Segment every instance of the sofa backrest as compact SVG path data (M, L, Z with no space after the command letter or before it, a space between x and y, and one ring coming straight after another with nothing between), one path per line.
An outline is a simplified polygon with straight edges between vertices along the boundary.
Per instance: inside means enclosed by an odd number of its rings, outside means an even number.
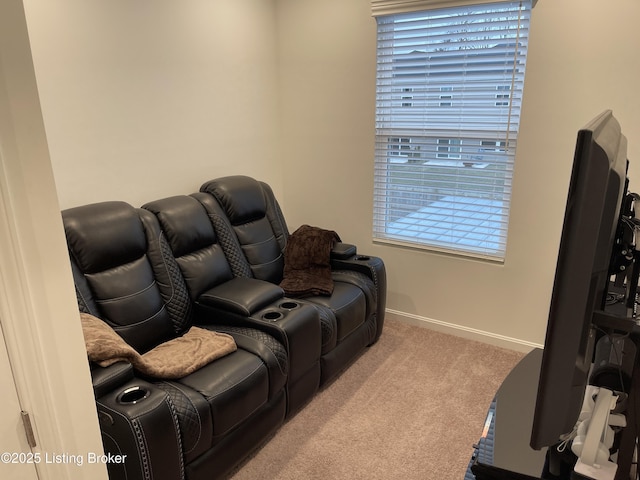
M205 183L200 187L200 192L211 196L195 195L211 215L218 215L222 210L221 221L216 227L219 236L225 235L224 230L229 230L235 238L227 247L232 250L234 241L237 251L224 251L228 258L238 256L241 262L246 262L251 275L256 278L274 283L281 283L284 264L284 250L288 236L287 226L279 206L269 186L250 177L237 175L219 178Z
M155 215L167 239L169 245L187 285L190 296L193 301L197 300L203 292L235 277L219 243L211 221L203 205L192 196L181 195L166 198L147 203L141 207Z
M148 212L138 210L124 202L103 202L64 210L62 214L80 311L92 314L105 321L132 346L141 353L186 331L191 325L192 308L187 293L186 287L154 216Z

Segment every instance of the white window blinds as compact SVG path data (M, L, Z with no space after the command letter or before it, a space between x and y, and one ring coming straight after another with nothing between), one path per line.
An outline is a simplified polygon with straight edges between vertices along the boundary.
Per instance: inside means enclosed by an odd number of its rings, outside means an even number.
M477 6L482 4L497 3L497 1L506 1L504 0L371 0L372 16L388 15L400 13L414 12L418 11L451 7L472 6ZM537 0L531 2L531 7L535 6Z
M513 166L516 148L525 69L531 1L527 0L463 6L377 16L378 32L375 172L374 185L374 240L455 252L502 261L505 253ZM409 0L387 0L371 4L393 4L403 7L416 2Z

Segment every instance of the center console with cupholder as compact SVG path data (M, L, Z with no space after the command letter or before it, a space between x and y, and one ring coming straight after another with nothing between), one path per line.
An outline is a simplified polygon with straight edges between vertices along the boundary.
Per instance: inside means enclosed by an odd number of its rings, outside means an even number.
M96 399L100 425L105 452L127 452L114 458L118 460L107 464L110 478L148 478L155 475L165 478L181 478L184 467L182 457L175 453L181 451L180 435L167 393L155 385L140 379L132 379ZM125 363L121 362L105 369L112 369L116 376L121 374L116 370ZM158 459L162 459L162 465L158 465ZM151 453L155 461L150 461Z
M218 320L222 318L229 326L259 328L268 332L283 343L287 348L289 357L288 408L289 412L295 411L307 403L319 388L321 372L320 361L322 338L321 324L318 310L315 306L303 300L286 298L283 291L278 285L252 278L238 277L214 287L205 292L198 298L196 316L201 319L214 318Z

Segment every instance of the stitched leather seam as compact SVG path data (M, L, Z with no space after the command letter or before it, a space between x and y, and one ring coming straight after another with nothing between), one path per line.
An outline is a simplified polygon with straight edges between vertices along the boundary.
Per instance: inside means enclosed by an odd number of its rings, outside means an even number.
M76 292L77 296L79 296L84 304L87 310L87 313L91 314L95 316L98 316L98 314L96 311L95 313L91 311L91 307L90 309L89 304L82 293L78 288L76 288Z
M277 364L280 371L283 375L287 375L287 373L279 361L279 357L274 349L268 344L250 335L246 335L245 333L238 331L232 330L234 334L240 335L258 342L268 349L276 360L276 364ZM287 363L289 358L288 353L285 349L285 351L287 358ZM263 363L266 367L266 364L263 360ZM275 339L273 340L278 342Z
M151 321L159 316L162 312L166 310L166 308L164 304L163 304L159 311L151 316L138 322L133 323L124 325L117 324L114 328L114 330L122 330L122 329L141 325L147 322Z
M344 310L352 304L358 300L359 296L354 298L351 301L337 309L331 309L335 312L343 311Z
M215 300L220 300L225 303L229 305L233 305L242 311L247 316L251 315L251 313L248 309L244 308L242 304L238 302L234 302L229 299L225 297L222 297L218 295L214 295L209 293L206 293L202 295L201 294L201 298L209 298Z
M166 274L169 280L171 280L171 276L169 268L166 261L165 257L162 253L161 248L160 249L160 253L165 271ZM168 302L172 302L175 294L175 290L174 285L172 281L170 281L171 291L171 295ZM158 243L160 244L164 236L162 232L159 232L158 237Z
M124 419L124 420L130 427L131 431L135 431L134 426L131 420L126 416L120 412L111 408L104 404L96 400L97 405L114 414ZM139 456L142 457L143 455L138 442L135 442L137 451Z
M198 425L202 425L202 419L196 406L191 400L178 385L172 384L174 383L170 384L163 382L169 386L181 392L185 399L192 405L196 415L198 418ZM198 435L197 440L192 448L185 453L192 452L200 441L202 433L202 429L200 427Z
M148 286L134 293L122 296L110 298L111 299L100 299L96 300L96 303L101 304L105 304L135 297L142 294L147 291L148 291L156 285L156 281L154 279Z
M140 423L136 418L132 422L134 429L134 433L138 441L142 448L140 449L141 453L141 457L144 474L145 479L151 479L151 472L149 464L148 451L148 446L147 441Z
M253 267L257 267L261 266L268 265L272 264L276 262L280 259L281 259L283 255L281 254L273 260L269 262L256 264L252 264Z
M272 235L272 236L262 241L258 242L249 243L244 245L244 246L248 247L262 245L267 243L273 240L275 240L275 235Z
M175 434L175 438L177 439L178 447L178 459L180 471L180 480L184 480L185 474L184 460L182 439L176 411L175 407L170 397L169 398L168 394L165 400L169 408L172 413L172 417Z
M121 370L120 372L119 370L114 372L108 373L104 376L102 381L100 383L96 383L94 387L99 387L107 383L113 378L118 376L121 375ZM132 365L128 362L125 362L130 365Z
M213 396L208 396L209 399L214 399L232 389L236 387L237 382L236 385L233 385L220 392L219 392ZM264 364L258 366L244 377L238 383L241 383L250 377L261 368Z

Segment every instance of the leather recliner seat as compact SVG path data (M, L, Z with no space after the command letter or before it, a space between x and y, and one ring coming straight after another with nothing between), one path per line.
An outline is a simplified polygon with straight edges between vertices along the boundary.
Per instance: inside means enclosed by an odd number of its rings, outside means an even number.
M319 388L320 372L321 329L318 312L310 306L285 298L283 290L274 284L254 278L234 275L208 215L202 204L191 196L181 195L148 202L142 208L152 212L157 218L187 285L191 299L195 306L196 324L205 324L213 319L229 333L246 327L259 328L271 334L287 347L289 368L287 386L288 413L293 413L310 400Z
M284 346L267 333L248 328L228 330L238 346L236 351L205 366L181 379L169 381L141 377L133 372L130 364L117 363L107 368L91 366L104 445L107 451L128 455L125 464L109 464L111 478L140 478L191 479L218 478L234 466L283 422L286 410L285 388L289 366ZM194 315L186 284L154 216L149 211L137 210L123 202L107 202L68 209L62 213L80 309L105 321L140 353L184 333L192 324ZM135 389L145 390L147 397L134 402L123 402L124 394ZM206 328L217 329L213 320Z
M282 281L285 261L285 249L289 235L289 231L280 207L270 187L250 177L240 175L218 178L201 185L200 193L193 195L204 205L212 219L218 237L226 239L221 245L236 275L250 277L278 284ZM375 342L380 336L384 321L384 310L386 302L386 275L383 263L379 258L355 255L355 246L340 243L334 252L332 275L334 287L332 295L317 295L305 297L304 301L313 304L318 309L322 323L321 386L333 379L368 346Z
M62 214L80 311L102 319L141 354L164 342L181 336L194 326L231 335L238 349L205 365L184 377L168 380L143 375L128 362L118 362L108 367L90 366L105 452L128 456L124 464L108 464L110 479L215 479L224 478L283 423L379 338L383 327L386 295L386 278L383 260L358 254L354 245L337 242L331 253L332 294L290 298L279 285L283 277L285 251L290 235L278 202L267 184L242 175L208 181L195 193L156 200L136 208L124 202L104 202L64 210Z

